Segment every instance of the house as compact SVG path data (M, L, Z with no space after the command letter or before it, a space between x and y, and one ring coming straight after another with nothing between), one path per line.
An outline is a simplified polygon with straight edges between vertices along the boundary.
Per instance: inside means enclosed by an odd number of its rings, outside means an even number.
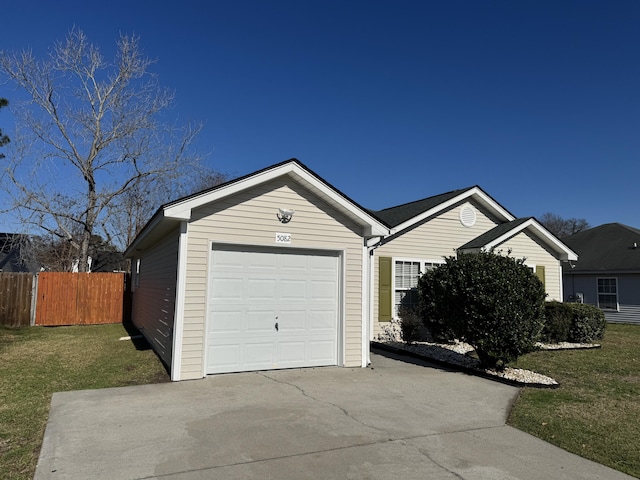
M0 272L9 273L34 273L40 270L39 266L26 253L30 243L29 237L25 235L13 233L0 233Z
M578 262L567 262L563 266L564 300L582 302L598 306L603 310L607 321L611 322L640 323L640 230L620 223L609 223L580 232L564 238L563 242L579 254Z
M363 208L295 159L293 159L162 206L124 253L132 265L132 319L170 369L173 381L199 378L217 373L328 365L363 367L369 363L369 343L382 324L392 318L396 301L414 287L419 273L459 250L470 252L492 247L511 251L513 256L526 256L528 264L543 279L551 298L562 299L561 260L576 260L576 255L532 218L517 219L477 186L376 212Z

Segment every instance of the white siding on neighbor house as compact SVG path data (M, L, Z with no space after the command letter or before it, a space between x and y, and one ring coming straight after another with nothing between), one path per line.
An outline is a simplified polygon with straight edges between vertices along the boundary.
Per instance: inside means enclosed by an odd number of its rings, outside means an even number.
M186 290L181 379L201 378L204 373L204 348L209 260L212 243L330 250L344 252L345 274L343 289L345 293L345 311L342 319L344 335L344 366L360 366L362 357L361 349L362 299L362 245L361 228L315 197L307 190L289 177L281 177L272 181L203 207L194 212L188 226L188 255L186 275ZM295 210L292 221L286 224L280 223L276 216L279 208ZM291 245L275 244L276 232L292 234Z
M598 306L597 291L597 278L617 278L617 284L619 311L604 310L606 320L609 322L620 323L640 324L640 274L613 274L603 273L598 275L584 274L565 274L563 279L564 287L564 300L567 301L578 292L583 294L584 303Z
M375 339L387 322L379 322L378 308L379 298L378 294L379 276L378 257L389 257L433 261L442 260L447 257L456 255L455 249L493 228L497 225L497 221L486 211L471 201L465 201L445 211L434 218L391 240L374 250L373 268L374 272L373 281L373 338ZM460 210L466 205L471 205L476 211L476 223L470 227L464 226L460 220Z
M175 300L178 258L178 248L179 230L177 229L167 235L150 249L141 253L132 259L132 266L134 270L138 258L140 262L140 268L137 281L134 274L134 283L132 295L132 320L134 324L154 347L161 359L170 367L172 358L172 344L175 308Z
M560 261L556 258L551 250L534 237L525 232L521 232L497 247L498 250L502 250L504 255L511 249L510 256L514 258L525 258L525 264L533 266L545 266L545 287L548 301L556 300L562 301L561 289L562 277L562 273Z

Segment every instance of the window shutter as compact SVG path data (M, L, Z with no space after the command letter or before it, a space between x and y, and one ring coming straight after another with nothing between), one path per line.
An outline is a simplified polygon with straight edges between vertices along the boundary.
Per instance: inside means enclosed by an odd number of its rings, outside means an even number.
M545 273L545 266L540 265L536 265L536 270L535 274L540 280L545 288L546 290Z
M392 299L392 257L379 257L379 300L378 304L379 316L379 321L391 321L392 317L392 308L393 304Z

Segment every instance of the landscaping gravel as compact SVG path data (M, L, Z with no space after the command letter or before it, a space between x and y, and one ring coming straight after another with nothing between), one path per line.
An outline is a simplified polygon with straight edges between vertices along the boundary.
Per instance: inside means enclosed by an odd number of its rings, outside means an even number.
M457 342L450 344L443 344L428 342L417 342L410 344L394 341L390 341L381 343L395 349L407 351L426 359L461 367L466 369L475 370L485 375L491 376L518 384L537 386L556 387L560 384L552 378L532 371L516 368L507 367L503 370L499 371L494 369L484 369L479 366L479 361L468 354L474 351L471 346L462 342Z

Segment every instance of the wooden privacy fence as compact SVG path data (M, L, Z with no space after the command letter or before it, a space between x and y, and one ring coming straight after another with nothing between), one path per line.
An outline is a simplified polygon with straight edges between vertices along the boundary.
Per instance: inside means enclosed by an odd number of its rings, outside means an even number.
M28 326L31 324L34 281L34 275L31 273L0 273L0 325L15 327Z
M120 323L124 320L126 298L124 273L78 273L56 272L40 272L38 276L35 325L51 326L58 325L76 325Z

